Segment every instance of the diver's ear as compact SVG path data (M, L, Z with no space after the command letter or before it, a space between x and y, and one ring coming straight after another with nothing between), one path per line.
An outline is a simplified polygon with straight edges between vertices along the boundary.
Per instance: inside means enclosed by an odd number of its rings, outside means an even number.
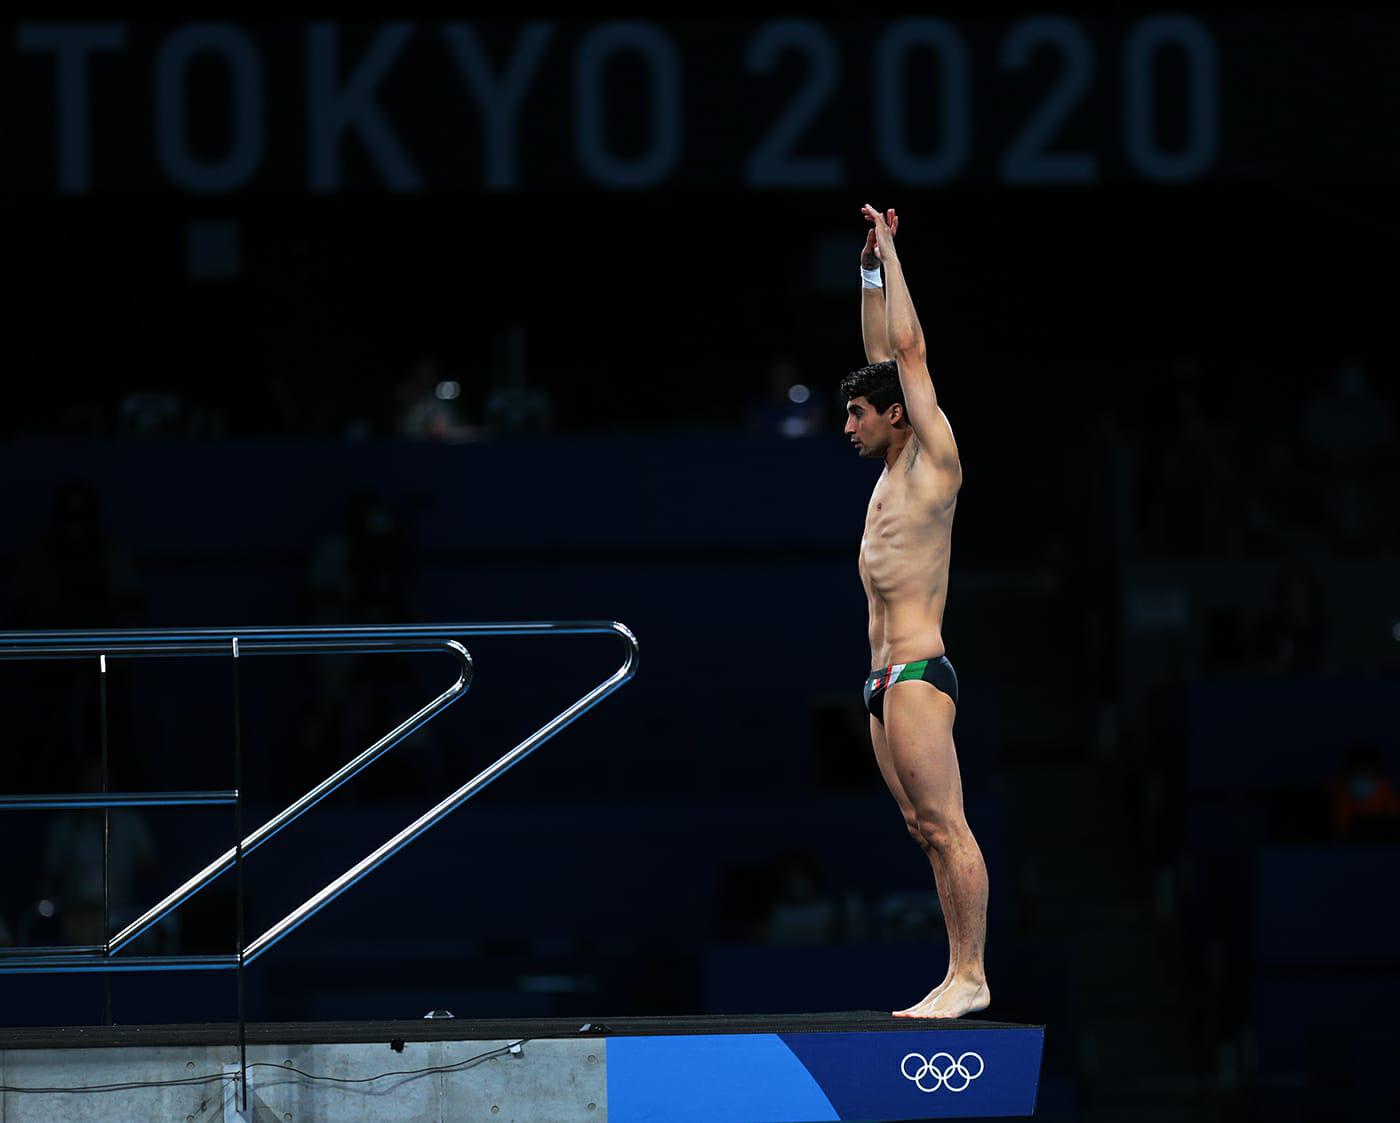
M904 418L904 408L902 403L896 402L891 405L889 413L889 418L891 425L897 426Z

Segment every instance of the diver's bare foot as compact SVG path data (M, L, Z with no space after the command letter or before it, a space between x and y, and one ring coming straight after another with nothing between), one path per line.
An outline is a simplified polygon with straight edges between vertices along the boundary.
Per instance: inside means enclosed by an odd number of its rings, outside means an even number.
M986 1009L990 1003L990 991L984 980L970 979L955 979L931 1000L927 1000L903 1012L895 1012L895 1016L918 1017L950 1019Z
M902 1017L915 1016L917 1011L929 1007L947 988L953 980L953 975L950 969L944 980L919 1002L906 1009L892 1012L894 1016Z

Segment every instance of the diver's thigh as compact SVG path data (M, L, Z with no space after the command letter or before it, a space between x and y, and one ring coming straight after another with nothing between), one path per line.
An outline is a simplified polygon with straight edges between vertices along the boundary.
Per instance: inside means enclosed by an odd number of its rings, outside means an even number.
M919 812L960 813L962 808L962 791L953 735L956 706L948 696L928 682L913 680L895 684L887 690L884 701L885 733L889 758L896 776L907 798Z
M888 788L902 811L908 816L912 814L912 804L900 781L891 756L885 727L871 714L869 720L872 744L879 769Z

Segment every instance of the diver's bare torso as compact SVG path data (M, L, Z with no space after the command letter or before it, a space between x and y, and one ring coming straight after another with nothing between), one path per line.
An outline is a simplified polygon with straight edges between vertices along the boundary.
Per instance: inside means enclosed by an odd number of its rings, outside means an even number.
M871 669L940 656L945 652L941 632L947 589L953 515L961 479L961 468L940 466L922 448L917 437L912 435L893 466L885 466L870 499L859 555L859 573L868 599ZM940 409L939 418L943 426L948 424Z

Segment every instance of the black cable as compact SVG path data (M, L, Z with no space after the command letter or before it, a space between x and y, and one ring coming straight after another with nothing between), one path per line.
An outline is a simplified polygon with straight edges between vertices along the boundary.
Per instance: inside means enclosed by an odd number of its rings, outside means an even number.
M283 1072L290 1072L311 1080L348 1084L367 1083L393 1076L411 1076L454 1071L492 1057L509 1054L514 1048L532 1039L518 1039L512 1044L449 1064L410 1070L391 1071L364 1078L344 1078L317 1075L274 1062L254 1062L246 1068L271 1067ZM130 1082L104 1085L65 1087L24 1087L0 1085L0 1093L34 1093L39 1094L94 1093L167 1087L190 1086L239 1079L235 1074L225 1073L158 1081Z
M312 1080L348 1084L367 1083L393 1076L410 1076L453 1071L489 1058L509 1054L515 1046L506 1046L447 1065L434 1066L412 1070L399 1070L387 1072L364 1078L343 1078L311 1074L290 1066L278 1064L274 1062L258 1062L248 1065L249 1070L256 1067L272 1067L284 1072L292 1072ZM519 1039L513 1044L522 1045L531 1039Z
M24 1087L0 1085L0 1093L37 1093L42 1094L87 1093L133 1090L148 1088L190 1086L237 1079L233 1074L219 1074L158 1081L132 1082L102 1085L63 1087Z

